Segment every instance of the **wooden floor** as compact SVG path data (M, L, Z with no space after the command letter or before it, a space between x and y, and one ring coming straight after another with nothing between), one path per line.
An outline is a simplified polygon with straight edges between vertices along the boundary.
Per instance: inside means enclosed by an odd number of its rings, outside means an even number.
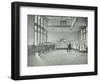
M88 59L87 61L88 57L86 53L78 52L79 51L72 50L69 52L66 51L68 50L54 50L52 51L47 52L43 54L42 53L39 57L38 53L34 54L31 53L31 55L28 55L28 66L46 66L61 65L72 65L83 64L87 64L88 63Z

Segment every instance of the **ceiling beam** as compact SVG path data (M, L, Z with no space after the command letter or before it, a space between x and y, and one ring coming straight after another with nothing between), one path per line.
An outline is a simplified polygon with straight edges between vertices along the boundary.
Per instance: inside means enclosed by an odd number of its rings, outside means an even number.
M77 18L76 16L73 20L72 25L71 23L71 28L72 30L76 21L76 17Z

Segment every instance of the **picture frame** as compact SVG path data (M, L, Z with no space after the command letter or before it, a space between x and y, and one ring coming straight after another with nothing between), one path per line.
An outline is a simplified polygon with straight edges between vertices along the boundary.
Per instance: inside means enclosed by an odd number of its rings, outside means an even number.
M18 80L33 79L50 78L68 77L79 76L97 75L97 60L98 62L97 55L97 50L98 52L97 44L98 46L97 37L97 23L98 25L97 16L97 7L95 6L89 6L71 5L54 4L44 3L40 3L22 2L12 2L11 7L11 78L14 80ZM64 65L60 66L60 64L57 68L57 66L50 66L30 67L29 68L27 64L23 63L24 60L26 63L27 57L28 52L26 52L27 50L27 46L26 46L28 42L27 37L28 34L27 33L30 33L30 31L27 32L28 28L28 17L30 14L30 19L35 15L39 17L40 16L44 16L42 17L46 18L46 15L49 19L51 15L56 17L52 17L50 18L54 18L58 20L58 18L60 19L59 15L61 15L61 19L62 18L64 19L65 17L62 17L62 14L64 16L69 16L71 17L66 17L69 20L73 19L73 20L77 18L77 20L80 19L85 19L83 16L87 16L88 18L88 38L88 59L88 63L85 65L89 65L86 67L82 63L82 67L77 65L67 65L69 66ZM66 25L66 21L60 21L60 27L65 27ZM68 21L67 21L69 25L73 25L71 21L71 23ZM87 38L87 34L83 34L83 39L86 35ZM83 28L82 33L85 33L84 29ZM90 68L89 69L85 69L89 66L90 66ZM83 14L82 18L79 14ZM23 33L25 33L24 29L26 29L26 34ZM89 38L91 35L91 34L94 35L90 38ZM37 28L38 27L40 26L36 24ZM22 54L26 54L26 56L24 55L20 55ZM42 28L42 23L40 27ZM89 42L90 39L91 40L91 39L93 40ZM64 41L62 38L61 41ZM27 67L24 67L25 64ZM90 43L92 46L89 45ZM34 51L36 48L35 46ZM78 15L80 16L78 17L77 17ZM93 54L92 52L93 49ZM58 25L57 27L59 27ZM57 53L59 53L58 51ZM67 14L64 14L65 13ZM73 13L75 14L72 14ZM42 21L42 18L41 19ZM31 41L30 42L31 44ZM26 44L23 44L24 43ZM62 69L64 70L61 70ZM69 71L66 71L67 70ZM29 73L26 73L27 72Z

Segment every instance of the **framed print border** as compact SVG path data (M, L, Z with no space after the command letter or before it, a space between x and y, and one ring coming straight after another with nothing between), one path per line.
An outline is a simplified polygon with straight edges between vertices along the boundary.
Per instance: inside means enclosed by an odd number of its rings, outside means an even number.
M11 7L11 78L15 80L19 80L32 79L50 78L66 77L81 76L96 75L97 75L97 60L98 62L97 58L97 54L98 50L97 47L98 43L97 38L98 37L97 34L98 34L97 31L98 30L97 27L98 22L97 19L97 15L98 17L97 12L98 14L97 9L97 7L93 6L88 6L72 5L68 5L54 4L38 3L21 2L12 2ZM51 74L35 75L20 76L20 71L21 73L20 66L20 7L23 7L21 6L28 7L37 7L50 8L65 9L70 9L85 10L93 10L94 12L94 72L85 72L71 73L67 73Z

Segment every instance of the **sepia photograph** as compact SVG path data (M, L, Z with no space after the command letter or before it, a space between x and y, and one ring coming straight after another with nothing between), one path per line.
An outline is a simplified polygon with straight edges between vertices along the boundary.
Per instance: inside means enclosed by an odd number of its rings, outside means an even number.
M31 14L27 15L27 45L28 49L27 54L28 57L27 61L28 67L33 66L49 66L66 65L75 65L88 64L88 17L84 17L70 16L62 16L44 15L29 15Z

